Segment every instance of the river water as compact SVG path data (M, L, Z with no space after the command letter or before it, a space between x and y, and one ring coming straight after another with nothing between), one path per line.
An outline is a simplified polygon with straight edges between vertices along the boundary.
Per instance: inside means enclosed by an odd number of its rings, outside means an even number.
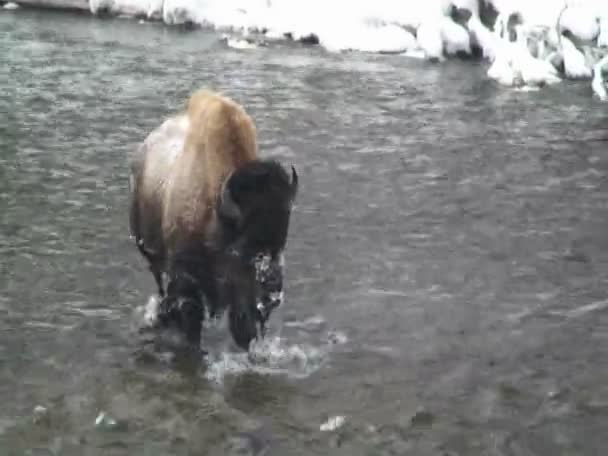
M497 87L485 78L486 65L458 62L436 65L397 56L331 55L320 49L281 45L246 51L227 49L212 32L188 32L124 20L101 20L75 15L21 11L0 13L0 182L2 229L0 233L0 455L153 455L601 455L608 444L608 110L591 98L589 83L565 83L536 92L519 92ZM138 331L141 309L156 287L127 233L127 156L144 137L201 85L221 90L245 105L257 122L261 152L298 167L302 189L293 216L286 258L286 304L272 316L269 338L250 360L233 348L220 324L205 331L208 356L199 364L183 358ZM334 431L321 432L320 425L335 416L345 417L343 425Z

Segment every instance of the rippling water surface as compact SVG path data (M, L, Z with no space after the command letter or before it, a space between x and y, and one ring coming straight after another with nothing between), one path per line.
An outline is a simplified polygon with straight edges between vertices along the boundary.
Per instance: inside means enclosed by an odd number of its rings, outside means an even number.
M200 31L186 33L153 24L20 11L0 13L0 195L0 405L0 453L4 455L575 455L601 455L608 444L608 110L591 98L588 83L566 83L537 92L510 92L487 81L483 65L452 62L438 66L396 56L330 55L321 50L277 45L252 51L227 50L213 34ZM298 166L302 188L293 218L287 257L287 303L273 318L270 337L251 359L233 350L220 325L205 332L209 355L203 366L173 355L137 332L138 312L156 288L127 234L127 156L144 137L201 85L220 89L245 105L257 122L262 153ZM322 432L319 426L334 416L344 416L344 424L336 431Z

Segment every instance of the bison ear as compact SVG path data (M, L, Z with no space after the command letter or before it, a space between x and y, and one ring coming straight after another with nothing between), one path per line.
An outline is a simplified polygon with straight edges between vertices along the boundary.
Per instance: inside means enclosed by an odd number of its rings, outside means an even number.
M292 164L291 169L292 173L290 185L292 197L293 200L297 194L298 190L298 175L296 171L294 166Z
M237 221L241 218L241 213L240 209L234 200L231 194L228 184L228 179L222 189L218 210L221 215L227 218Z

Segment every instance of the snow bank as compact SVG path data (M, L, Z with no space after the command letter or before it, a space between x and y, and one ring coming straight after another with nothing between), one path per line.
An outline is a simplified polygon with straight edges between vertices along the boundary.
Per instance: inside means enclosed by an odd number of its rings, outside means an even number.
M601 44L608 42L608 1L604 0L421 0L288 0L89 0L92 13L104 12L161 19L168 24L179 24L190 23L249 33L262 31L273 37L289 36L296 40L313 35L317 37L322 46L334 51L357 50L372 52L393 52L415 48L428 48L429 57L437 57L440 41L443 55L451 55L452 37L462 35L463 30L457 30L450 16L452 6L467 9L475 16L479 16L480 4L490 5L499 13L506 16L514 12L519 12L529 27L554 27L565 4L570 5L561 18L561 22L575 34L585 40L597 39L601 31ZM420 30L422 37L421 43L414 39ZM455 47L466 50L461 42Z
M161 19L161 14L163 6L164 0L89 0L89 9L94 14L109 13L119 15L123 15L137 17L145 17L149 19Z
M329 51L339 52L351 50L380 53L396 53L421 56L430 60L441 61L453 56L474 55L484 57L491 65L489 76L508 85L528 84L542 85L556 80L553 70L546 66L547 61L561 72L557 79L574 74L594 75L592 69L608 49L597 51L600 47L608 48L608 0L306 0L89 0L92 13L106 12L161 20L167 24L196 24L243 35L247 39L293 39L318 43ZM564 40L562 36L564 29L569 36ZM520 26L513 26L515 16Z

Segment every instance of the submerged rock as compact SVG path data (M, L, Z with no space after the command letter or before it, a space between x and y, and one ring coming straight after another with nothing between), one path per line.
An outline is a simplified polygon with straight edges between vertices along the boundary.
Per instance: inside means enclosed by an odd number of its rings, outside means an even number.
M45 407L40 405L36 405L33 411L33 420L35 424L40 424L48 421L49 417L48 409Z
M412 417L410 421L412 426L417 427L431 427L435 421L435 417L432 413L427 410L423 409L419 409Z
M110 428L115 428L118 424L115 419L114 419L102 411L103 412L100 412L95 421L95 426L97 427Z

